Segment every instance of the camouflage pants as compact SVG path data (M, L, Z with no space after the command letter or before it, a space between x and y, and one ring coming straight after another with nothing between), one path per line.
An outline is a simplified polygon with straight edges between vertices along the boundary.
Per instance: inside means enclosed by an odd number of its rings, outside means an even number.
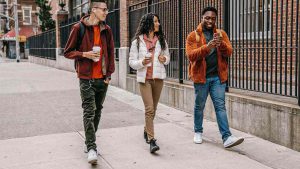
M83 114L83 121L86 140L85 143L87 147L87 150L93 149L97 150L97 146L95 142L96 140L96 134L100 120L101 116L101 111L103 107L103 102L104 102L108 86L109 85L105 84L103 79L96 79L90 80L80 79L80 90L82 102Z

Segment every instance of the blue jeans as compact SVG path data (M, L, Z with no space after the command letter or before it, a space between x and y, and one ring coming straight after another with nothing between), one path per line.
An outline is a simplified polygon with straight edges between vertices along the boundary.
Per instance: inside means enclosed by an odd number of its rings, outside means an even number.
M226 85L225 83L221 83L218 76L216 77L211 77L206 79L206 84L194 83L195 95L194 117L194 131L197 132L203 133L203 113L208 94L209 93L211 97L214 107L216 114L217 121L220 133L221 133L223 142L225 142L228 137L231 136L231 131L230 133L228 122L225 104L225 91Z

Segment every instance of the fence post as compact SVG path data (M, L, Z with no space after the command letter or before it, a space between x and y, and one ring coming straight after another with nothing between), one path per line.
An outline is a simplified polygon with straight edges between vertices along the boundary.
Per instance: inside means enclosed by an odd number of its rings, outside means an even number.
M296 52L298 55L299 56L296 55L296 57L298 57L298 70L295 71L298 71L298 82L296 87L298 87L298 104L300 107L300 83L299 85L300 81L300 48L299 50L300 46L300 42L299 38L300 40L299 31L299 22L296 29L297 31L297 38L298 44L297 44L298 46L296 50L298 51ZM297 19L299 14L297 11ZM299 0L297 5L298 5L299 8L299 6ZM298 7L297 10L299 10L299 9Z
M223 28L226 33L227 33L228 37L230 37L230 7L229 2L230 4L229 0L223 0ZM230 71L228 71L228 79L226 83L226 92L229 92L229 87L230 75ZM228 65L230 63L229 60L230 59L228 56L227 61ZM230 64L228 67L229 68Z
M148 0L147 11L147 13L150 13L151 12L151 8L150 7L152 3L152 0Z
M178 26L179 31L178 38L179 45L178 49L179 65L179 83L183 83L183 55L182 51L183 47L183 33L182 29L183 25L182 20L182 0L178 0L178 21L179 25L178 23L179 28Z
M118 21L117 22L119 21L122 26L120 33L120 41L121 41L118 55L119 54L118 66L118 70L112 75L115 76L119 76L116 78L112 77L112 79L117 79L116 81L112 81L112 83L121 88L126 90L128 85L127 84L127 74L128 74L130 70L128 58L129 54L129 48L130 38L129 40L130 34L129 35L130 26L130 22L129 18L130 14L130 10L129 6L130 2L121 0L120 2L119 0L120 7L119 12L120 16Z
M299 47L300 49L300 45L299 43L298 49L299 53L298 51L298 56L295 57L298 57L298 83L297 81L298 89L298 104L300 107L300 83L299 85L300 79L300 61L299 63L300 57L300 51Z
M56 26L55 31L56 29L55 33L56 31L56 55L57 57L59 53L60 54L61 43L60 38L61 40L60 31L60 24L61 22L66 20L68 17L68 12L66 11L59 10L61 11L57 11L56 16L57 17L56 22Z
M297 9L296 15L297 19L296 24L297 24L296 28L297 34L296 42L299 42L295 44L298 45L298 52L297 54L299 55L295 57L298 57L298 83L297 81L298 89L298 104L300 107L300 43L299 36L300 38L299 31L299 24L300 20L299 15L299 9L300 5L299 1L297 1L297 5L296 9Z

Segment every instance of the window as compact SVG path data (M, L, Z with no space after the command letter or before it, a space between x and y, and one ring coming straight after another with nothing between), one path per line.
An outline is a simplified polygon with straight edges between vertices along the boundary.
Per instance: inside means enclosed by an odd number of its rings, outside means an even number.
M72 7L72 15L75 16L83 14L87 14L88 12L89 6L88 2L90 1L88 0L73 0Z
M231 36L235 39L240 39L244 38L248 39L269 38L271 34L271 18L272 20L271 13L271 6L272 4L270 0L230 0L230 8L233 10L230 10L230 32Z
M26 25L31 25L32 23L32 19L31 15L32 11L32 7L22 7L23 15L23 24Z

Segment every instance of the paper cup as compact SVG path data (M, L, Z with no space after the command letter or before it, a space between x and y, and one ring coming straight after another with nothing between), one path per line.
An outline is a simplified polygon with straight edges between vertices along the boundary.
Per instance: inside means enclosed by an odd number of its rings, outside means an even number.
M94 53L96 53L100 55L101 47L99 46L93 46L93 49L92 49Z
M152 58L152 54L151 53L147 53L145 57L146 58L150 58L151 59ZM152 65L151 62L146 65L148 67L150 67Z

